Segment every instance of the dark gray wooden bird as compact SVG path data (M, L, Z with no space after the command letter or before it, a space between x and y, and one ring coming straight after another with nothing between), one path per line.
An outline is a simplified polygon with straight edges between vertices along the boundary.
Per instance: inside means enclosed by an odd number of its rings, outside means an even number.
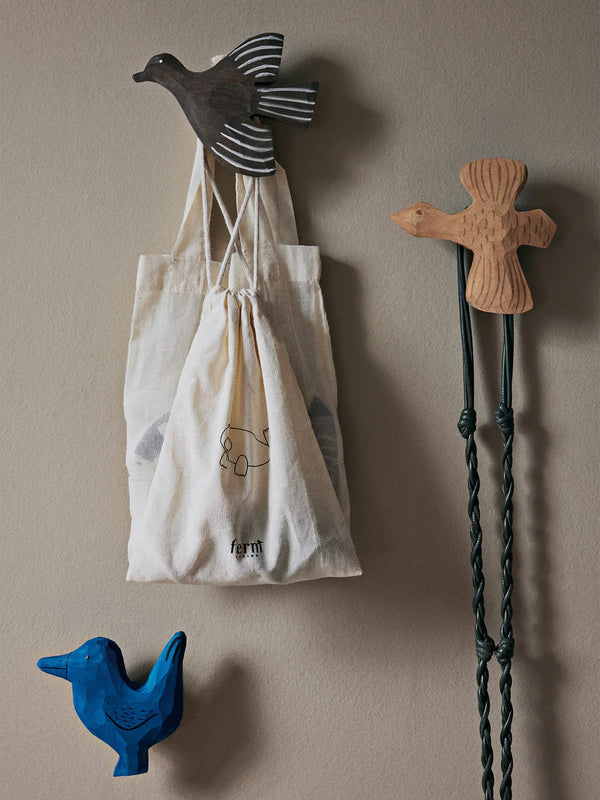
M256 118L264 116L306 128L311 122L315 107L318 83L288 83L283 86L272 85L277 78L283 50L284 36L276 33L262 33L247 40L237 47L210 69L200 72L191 72L173 55L166 53L152 57L143 71L132 75L136 82L153 81L168 89L177 99L201 142L223 166L246 175L260 177L275 174L272 129Z

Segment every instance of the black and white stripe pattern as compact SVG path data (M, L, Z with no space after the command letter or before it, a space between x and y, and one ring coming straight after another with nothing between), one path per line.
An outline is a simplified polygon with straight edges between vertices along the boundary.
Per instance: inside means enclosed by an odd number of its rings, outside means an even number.
M301 86L257 88L258 102L256 109L258 114L267 116L300 126L305 127L309 125L312 119L316 102L317 90L316 84L306 84Z
M282 54L284 39L283 35L274 33L266 33L251 38L247 40L232 51L228 56L239 71L246 75L252 76L257 83L275 81L279 70Z
M241 122L234 125L225 124L220 132L216 144L210 147L214 155L225 162L236 171L249 171L256 176L262 176L273 175L276 170L273 149L272 133L270 128L245 122Z
M273 135L271 129L258 121L258 117L268 117L306 128L313 119L318 83L294 84L286 86L264 85L274 83L278 75L283 51L284 35L276 33L262 33L247 40L234 49L211 70L206 72L211 76L210 98L218 98L209 131L198 133L205 145L222 164L237 172L257 177L274 176L276 169L273 148ZM235 85L235 90L229 91L229 84Z

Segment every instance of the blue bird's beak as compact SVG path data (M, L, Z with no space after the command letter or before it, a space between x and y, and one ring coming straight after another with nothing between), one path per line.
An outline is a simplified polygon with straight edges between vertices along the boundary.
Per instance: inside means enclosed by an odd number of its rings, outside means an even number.
M68 680L67 673L68 660L70 653L68 654L42 658L38 660L37 665L40 670L51 675L55 675Z

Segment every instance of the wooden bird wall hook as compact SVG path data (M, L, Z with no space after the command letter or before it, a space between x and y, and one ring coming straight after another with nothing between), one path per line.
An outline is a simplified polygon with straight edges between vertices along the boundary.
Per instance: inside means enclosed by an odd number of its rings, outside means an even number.
M133 682L127 675L121 650L115 642L104 637L92 638L70 653L42 658L37 663L38 668L48 674L60 677L71 683L74 708L85 727L117 752L119 758L113 774L119 776L142 774L148 772L148 749L173 733L179 725L183 715L183 678L182 665L186 644L186 635L180 630L168 641L144 683Z
M318 87L317 82L274 84L278 75L285 37L277 33L263 33L246 40L208 70L200 72L189 71L174 55L164 53L151 57L143 71L132 75L135 82L152 81L166 88L176 97L200 141L215 157L218 161L230 170L254 177L273 175L276 171L271 128L261 122L260 117L264 116L305 128L311 123L315 107Z
M460 171L460 181L472 197L472 204L465 210L455 214L446 214L428 203L420 202L392 215L392 219L410 234L420 237L450 240L471 250L474 254L466 288L467 303L480 310L504 314L524 313L533 307L531 294L517 256L518 247L525 244L546 249L554 236L556 226L552 219L542 210L522 212L515 210L514 203L527 181L527 166L520 161L500 158L489 158L467 163Z

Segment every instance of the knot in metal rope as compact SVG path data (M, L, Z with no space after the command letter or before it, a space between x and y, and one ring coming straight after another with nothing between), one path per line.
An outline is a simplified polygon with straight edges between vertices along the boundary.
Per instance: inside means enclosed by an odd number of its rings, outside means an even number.
M510 637L502 637L497 646L495 652L498 662L502 665L509 663L514 655L514 638Z
M508 436L514 432L514 418L513 409L508 407L502 402L497 408L495 412L495 420L502 434Z
M485 662L489 662L494 654L495 650L495 641L489 636L480 639L476 639L476 653L479 660Z
M466 439L476 431L476 413L474 409L468 408L464 408L460 416L457 427L462 437Z

